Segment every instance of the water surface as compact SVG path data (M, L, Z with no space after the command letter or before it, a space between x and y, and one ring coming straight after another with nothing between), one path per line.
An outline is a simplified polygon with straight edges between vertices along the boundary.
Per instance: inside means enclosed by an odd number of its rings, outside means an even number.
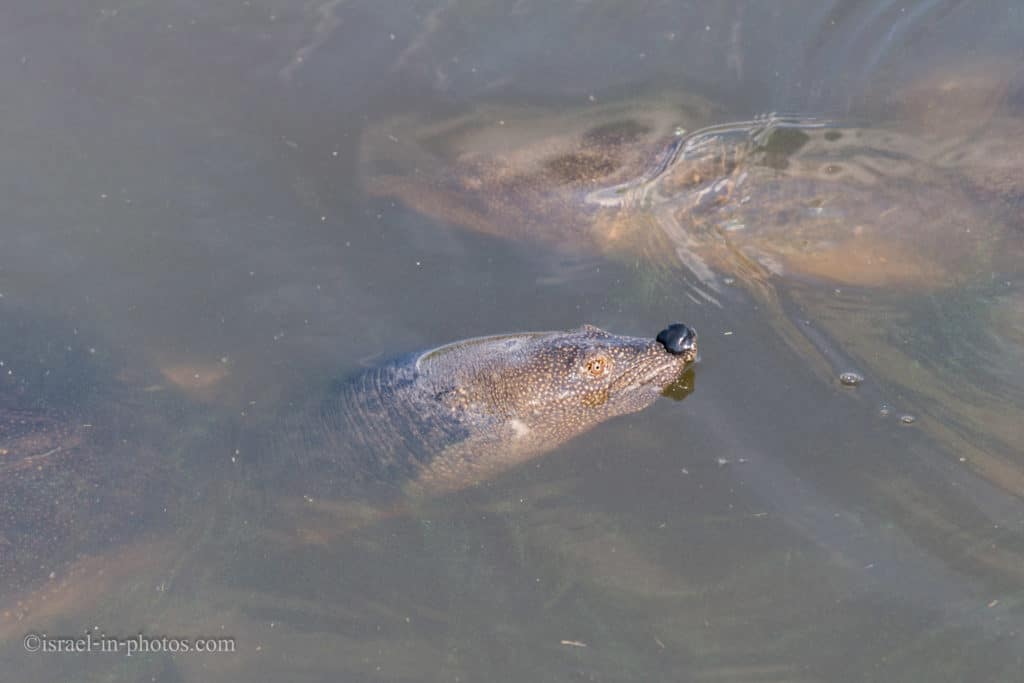
M716 3L705 8L666 4L417 2L398 7L374 2L107 3L11 2L0 13L0 208L0 409L42 415L62 426L60 448L31 466L1 469L0 668L15 680L306 681L367 680L1018 680L1024 672L1024 451L1024 295L1021 291L1024 13L1011 5L936 2ZM532 131L572 128L591 106L642 107L667 98L706 103L702 125L754 120L776 111L835 121L838 130L885 130L896 143L872 142L869 166L880 189L842 216L839 226L879 220L877 199L908 186L927 209L941 200L940 231L922 232L921 253L951 244L973 245L927 286L832 283L823 272L772 278L760 293L722 271L715 305L692 293L699 276L679 260L668 263L468 226L456 209L481 205L471 186L447 195L442 212L367 190L366 144L381 122L405 120L410 130L491 111L501 121L529 108ZM593 323L619 333L651 336L674 319L696 326L703 346L691 396L610 422L492 483L423 503L413 514L387 517L355 501L285 496L256 468L255 440L337 379L388 357L465 337ZM119 635L235 637L235 653L202 655L28 655L21 640L30 631L75 636L88 628ZM582 196L579 207L561 205L554 226L588 221ZM865 376L857 388L837 382L843 370Z

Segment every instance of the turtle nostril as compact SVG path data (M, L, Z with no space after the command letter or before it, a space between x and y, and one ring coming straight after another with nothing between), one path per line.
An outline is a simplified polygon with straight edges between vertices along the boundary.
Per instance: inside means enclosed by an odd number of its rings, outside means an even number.
M696 356L696 348L697 334L692 328L682 323L672 323L658 334L656 340L664 346L667 351L676 355L685 354L692 356Z

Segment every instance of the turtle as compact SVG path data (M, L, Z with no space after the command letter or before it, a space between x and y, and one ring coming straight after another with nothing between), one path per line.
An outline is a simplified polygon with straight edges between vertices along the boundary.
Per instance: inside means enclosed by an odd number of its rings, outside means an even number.
M371 497L374 490L401 491L401 500L422 499L480 484L561 444L611 418L645 409L663 394L681 401L693 388L684 378L697 358L697 334L691 326L673 322L652 338L616 335L592 325L564 331L502 334L464 340L402 356L334 383L327 395L271 428L271 434L259 432L249 452L266 453L275 489L290 479L304 495L337 499L343 494Z
M369 196L389 197L434 218L476 231L516 239L531 239L564 249L598 252L665 266L686 266L705 298L711 300L725 281L737 280L750 287L763 287L764 280L811 280L838 286L935 290L992 265L990 257L1006 227L981 213L931 142L894 129L848 125L820 117L771 115L748 121L713 122L721 110L701 99L677 101L661 96L567 111L538 108L513 109L484 105L449 120L421 122L406 113L368 126L360 148L363 186Z
M4 309L5 331L0 349L0 363L4 372L0 380L0 614L0 631L5 633L33 615L69 604L54 594L53 589L83 557L104 552L132 534L132 528L146 517L149 503L158 504L166 499L154 494L163 470L154 450L121 442L118 436L123 426L107 409L93 402L114 385L110 357L72 327L23 311Z

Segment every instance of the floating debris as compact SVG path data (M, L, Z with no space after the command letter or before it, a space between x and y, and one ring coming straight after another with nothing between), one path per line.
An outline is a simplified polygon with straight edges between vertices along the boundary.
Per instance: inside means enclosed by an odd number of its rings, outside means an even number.
M856 386L860 384L864 381L864 377L858 373L850 371L840 374L839 379L840 383L846 386Z

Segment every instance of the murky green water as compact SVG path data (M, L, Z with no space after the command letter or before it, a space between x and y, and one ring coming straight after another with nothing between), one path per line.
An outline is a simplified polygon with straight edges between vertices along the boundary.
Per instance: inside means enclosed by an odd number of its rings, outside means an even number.
M1024 278L1024 108L1024 12L984 3L716 3L705 8L665 4L433 2L197 3L14 2L0 13L0 428L0 679L26 681L395 681L399 680L1010 681L1024 677ZM397 354L483 334L593 325L651 338L673 319L700 330L702 356L690 395L610 422L495 480L394 513L361 499L323 496L316 469L293 469L266 446L336 379ZM77 637L88 631L117 637L234 638L232 653L27 653L26 634ZM734 165L705 163L697 130L794 114L804 123ZM296 494L291 483L305 476L316 496ZM845 370L864 376L856 388L837 381Z

